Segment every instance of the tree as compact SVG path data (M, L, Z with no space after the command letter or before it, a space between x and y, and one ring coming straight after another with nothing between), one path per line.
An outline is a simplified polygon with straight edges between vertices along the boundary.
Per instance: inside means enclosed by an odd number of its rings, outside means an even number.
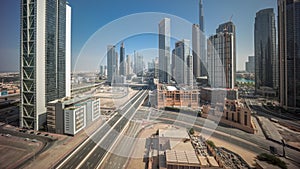
M190 134L193 135L194 135L195 132L193 128L192 127L189 131Z

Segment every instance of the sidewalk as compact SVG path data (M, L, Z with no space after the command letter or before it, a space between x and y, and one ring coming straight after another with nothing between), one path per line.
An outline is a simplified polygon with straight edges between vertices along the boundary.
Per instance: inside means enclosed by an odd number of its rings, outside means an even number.
M277 142L277 143L281 143L283 138L282 137L273 123L267 118L261 116L257 116L258 121L267 139Z

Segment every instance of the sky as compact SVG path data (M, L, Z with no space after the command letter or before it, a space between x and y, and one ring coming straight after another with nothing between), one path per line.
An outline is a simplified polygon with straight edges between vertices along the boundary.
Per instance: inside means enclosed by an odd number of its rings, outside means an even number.
M199 22L198 6L199 0L69 0L72 10L72 64L73 70L95 70L99 68L99 64L105 64L105 55L106 45L113 44L118 44L124 40L125 44L126 54L132 54L134 50L142 52L147 51L144 56L145 60L157 56L158 38L157 34L159 21L164 17L171 17L171 37L175 36L172 46L175 41L185 38L191 38L184 33L192 31L190 25ZM262 9L269 8L273 8L277 17L277 0L204 0L205 35L209 36L215 33L215 31L219 24L229 21L232 16L232 22L236 25L237 51L237 70L244 70L247 57L254 54L254 24L256 12ZM2 0L0 8L0 21L1 25L0 30L0 55L1 59L0 64L0 72L5 71L19 71L20 53L19 46L20 42L20 0ZM181 29L182 35L175 30L172 29Z

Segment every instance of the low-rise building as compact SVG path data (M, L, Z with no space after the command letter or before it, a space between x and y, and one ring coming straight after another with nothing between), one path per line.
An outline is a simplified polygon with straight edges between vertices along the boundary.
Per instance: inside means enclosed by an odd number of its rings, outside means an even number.
M194 136L189 136L188 132L184 129L172 128L166 129L159 129L159 155L162 156L158 159L162 160L159 163L161 169L183 169L187 168L191 169L210 168L220 168L214 157L209 155L207 147L204 141Z
M61 99L55 100L47 104L47 128L49 132L51 132L61 134L69 134L74 135L78 132L84 128L78 128L74 130L70 131L71 129L66 130L66 125L71 126L75 124L68 124L73 122L75 121L67 121L66 118L66 114L68 114L67 118L74 118L72 117L71 116L72 112L76 114L77 111L74 111L79 108L84 107L84 127L89 125L93 122L100 117L101 113L100 112L100 100L99 98L95 98L91 96L84 96L82 97L71 98L67 97Z
M225 98L232 100L237 100L238 98L238 90L236 89L217 88L201 88L200 93L200 98L201 102L206 103L210 103L208 104L215 103L223 103Z
M157 87L157 106L158 108L171 107L177 107L179 108L184 107L188 108L197 109L199 108L199 91L194 89L183 88L183 87L170 86L162 84L158 84Z
M85 128L86 124L86 107L85 105L83 106L75 107L71 107L64 110L64 132L65 134L74 135L76 134L84 128Z
M224 104L217 104L213 106L208 105L204 105L202 109L203 111L202 117L203 116L204 117L212 120L218 122L237 128L252 134L256 132L256 128L254 124L251 119L251 112L247 106L240 100L233 100L225 99Z

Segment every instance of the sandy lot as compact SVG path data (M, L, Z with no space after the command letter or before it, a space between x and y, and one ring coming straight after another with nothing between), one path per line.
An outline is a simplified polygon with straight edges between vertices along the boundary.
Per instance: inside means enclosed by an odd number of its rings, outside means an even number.
M157 129L161 129L170 127L169 125L165 124L157 124L152 126L151 126L142 130L137 138L141 138L136 142L135 148L133 152L132 157L129 161L127 167L127 168L136 169L145 168L146 164L146 160L142 158L148 153L148 151L146 147L148 146L146 140L149 137L157 131ZM212 140L215 144L217 146L226 148L238 154L249 164L254 164L254 160L257 155L259 155L254 152L251 152L247 151L241 147L234 145L229 142L224 141L210 136L209 140Z
M11 136L7 137L7 136L1 134L0 137L0 168L15 168L18 164L22 162L31 156L35 153L42 147L42 143L40 142L33 142L29 140L27 141L23 138Z

